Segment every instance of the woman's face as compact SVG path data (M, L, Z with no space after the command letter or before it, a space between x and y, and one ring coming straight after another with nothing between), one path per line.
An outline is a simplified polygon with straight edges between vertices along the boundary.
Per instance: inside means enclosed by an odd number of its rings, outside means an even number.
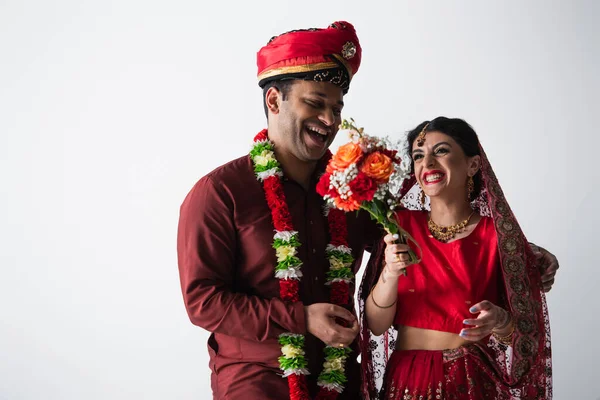
M467 199L467 184L469 176L473 177L479 168L480 156L467 157L461 147L452 137L438 131L426 132L424 144L419 147L415 139L412 149L412 156L414 164L414 170L417 181L426 194L431 198L435 197L452 199L461 198Z

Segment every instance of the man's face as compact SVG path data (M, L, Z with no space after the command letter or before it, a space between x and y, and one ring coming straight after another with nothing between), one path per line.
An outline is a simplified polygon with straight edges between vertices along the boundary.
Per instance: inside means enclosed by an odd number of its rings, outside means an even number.
M301 161L310 162L319 160L334 140L341 122L341 111L343 107L343 93L342 89L328 82L318 82L297 80L288 91L285 101L278 91L278 112L269 118L275 117L273 122L276 124L277 130L269 135L279 149L291 154Z

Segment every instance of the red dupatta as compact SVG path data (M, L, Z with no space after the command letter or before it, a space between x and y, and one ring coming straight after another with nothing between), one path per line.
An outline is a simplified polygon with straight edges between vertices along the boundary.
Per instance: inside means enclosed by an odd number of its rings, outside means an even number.
M466 347L466 357L472 357L496 385L499 399L550 399L552 395L552 372L549 315L537 261L514 215L511 210L482 147L480 146L482 166L481 170L483 187L480 194L472 203L472 207L483 216L493 217L498 243L501 272L504 282L506 303L515 325L511 348L501 344L491 336L487 345L481 343ZM360 340L363 381L362 391L364 399L378 399L387 362L395 346L396 330L392 327L383 335L376 337L370 333L364 311L365 301L380 274L384 256L385 243L381 241L374 249L367 266L360 288L358 297L362 323ZM413 210L423 210L418 198L421 191L414 178L404 185L400 194L404 207Z

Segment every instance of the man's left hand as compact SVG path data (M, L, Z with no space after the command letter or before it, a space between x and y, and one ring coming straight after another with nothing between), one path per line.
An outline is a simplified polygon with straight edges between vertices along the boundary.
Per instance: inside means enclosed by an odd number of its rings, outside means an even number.
M547 251L547 250L532 243L532 249L538 260L542 283L544 292L548 293L551 289L555 281L555 276L559 267L558 259L551 253Z

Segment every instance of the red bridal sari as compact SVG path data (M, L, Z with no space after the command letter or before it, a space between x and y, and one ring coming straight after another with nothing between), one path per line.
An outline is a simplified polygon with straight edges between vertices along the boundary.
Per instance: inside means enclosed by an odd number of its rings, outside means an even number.
M414 350L408 351L394 351L397 332L393 327L377 338L370 333L364 310L365 302L381 271L386 243L380 242L373 252L364 275L359 294L362 324L360 343L363 380L362 394L365 399L498 399L551 399L552 395L550 330L547 306L536 259L505 198L484 152L481 148L483 189L471 206L481 215L489 218L480 220L479 226L486 220L486 234L479 233L484 246L493 246L495 266L485 268L496 270L487 275L487 288L478 294L511 312L515 327L511 346L504 345L491 336L483 341L462 346L456 349L439 351ZM399 295L399 312L408 314L412 308L415 314L440 314L440 309L434 310L436 302L429 297L414 298ZM417 199L420 191L413 178L401 191L402 203L406 208L422 215L423 208ZM450 273L445 279L439 273L434 284L445 284L447 295L459 290L454 287L465 286L465 281ZM423 241L423 263L448 262L434 259L440 256L430 241ZM474 250L461 249L467 257L452 263L475 262ZM408 268L408 282L417 282L420 276L414 266ZM429 323L421 317L422 324L407 324L427 329L440 328L435 322ZM445 323L445 327L452 325L453 329L437 329L458 333L460 326L456 326L457 316L451 322ZM404 317L410 322L415 322L415 317L396 315L395 321L401 323ZM422 280L424 287L433 285L435 281ZM448 298L449 305L458 301ZM399 292L403 281L399 280ZM482 281L478 278L469 282ZM430 290L426 297L435 292ZM413 223L420 218L412 218Z

